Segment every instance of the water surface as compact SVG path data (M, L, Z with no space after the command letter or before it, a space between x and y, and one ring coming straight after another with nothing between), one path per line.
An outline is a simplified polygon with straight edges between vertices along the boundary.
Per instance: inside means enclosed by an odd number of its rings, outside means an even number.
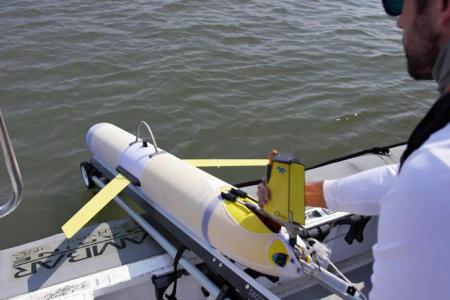
M133 1L125 3L113 1L3 1L0 12L0 105L5 115L24 177L25 193L22 205L12 214L0 221L1 249L57 233L60 227L91 195L83 187L79 178L79 162L90 158L85 146L85 135L90 126L99 122L110 122L134 132L137 121L145 120L150 123L161 147L182 158L262 158L273 148L293 153L310 165L363 149L403 141L436 97L434 84L413 82L406 74L400 30L395 27L395 20L385 16L378 1L293 1ZM231 182L253 179L262 176L264 169L222 169L211 172ZM8 193L7 179L4 172L0 176L3 195Z

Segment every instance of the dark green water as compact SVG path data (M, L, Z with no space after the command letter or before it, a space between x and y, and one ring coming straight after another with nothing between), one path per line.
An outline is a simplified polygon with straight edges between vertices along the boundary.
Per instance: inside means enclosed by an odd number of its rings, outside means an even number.
M44 1L2 1L0 12L0 106L4 112L24 178L25 194L22 205L12 214L0 221L1 249L57 233L60 226L91 196L84 189L79 178L78 162L90 158L85 146L85 134L90 126L99 122L110 122L133 132L137 121L145 120L150 123L161 147L182 158L262 158L273 148L294 153L309 165L363 149L403 141L436 97L434 83L416 83L406 75L400 31L395 27L395 20L384 16L379 1L334 1L130 1ZM222 169L211 172L231 182L254 179L263 175L264 169ZM0 171L0 189L7 198L8 182L4 171Z

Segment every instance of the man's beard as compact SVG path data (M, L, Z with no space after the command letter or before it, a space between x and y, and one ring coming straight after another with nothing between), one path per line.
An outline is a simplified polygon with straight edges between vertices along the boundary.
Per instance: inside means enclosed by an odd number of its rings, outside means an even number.
M414 37L413 38L417 43L414 49L410 46L406 46L404 39L403 42L405 53L407 60L408 72L413 79L420 80L428 80L432 79L432 70L439 54L439 47L438 43L440 35L434 32L433 32L424 16L418 16L414 23L413 30Z

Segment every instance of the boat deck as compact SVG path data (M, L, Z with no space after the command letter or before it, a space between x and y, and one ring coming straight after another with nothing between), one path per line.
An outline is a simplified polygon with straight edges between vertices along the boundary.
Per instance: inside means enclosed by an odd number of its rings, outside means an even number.
M109 299L123 299L124 293L128 299L150 298L155 293L151 277L168 275L173 269L173 259L137 224L128 220L119 220L83 228L74 238L68 240L61 234L8 249L0 251L0 265L2 269L0 276L0 299L16 297L20 299L50 299L62 297L92 299L96 298ZM371 288L370 280L372 256L371 249L376 240L377 218L372 218L366 226L364 232L364 241L360 243L355 241L349 245L343 238L349 230L349 225L338 225L330 231L324 241L332 250L331 258L344 273L348 273L351 280L358 283L366 294ZM382 165L397 162L405 147L401 146L391 149L390 156L368 155L330 164L306 172L307 181L340 177ZM315 283L312 279L305 277L293 280L282 279L275 283L270 282L262 276L258 281L282 299L297 299L301 297L308 299L339 299ZM179 292L183 299L198 299L204 297L200 287L190 276L183 276L179 285ZM318 217L307 219L307 227L313 227L347 217L349 213L339 212L325 212ZM197 264L202 262L192 253L188 258ZM247 189L252 195L257 187L253 186Z

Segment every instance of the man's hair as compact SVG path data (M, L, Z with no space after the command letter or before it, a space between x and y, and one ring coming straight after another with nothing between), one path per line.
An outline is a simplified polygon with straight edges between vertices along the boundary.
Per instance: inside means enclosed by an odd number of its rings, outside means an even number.
M416 0L418 13L419 14L423 13L427 7L429 2L429 0ZM448 0L443 0L445 7L447 7L448 3Z

